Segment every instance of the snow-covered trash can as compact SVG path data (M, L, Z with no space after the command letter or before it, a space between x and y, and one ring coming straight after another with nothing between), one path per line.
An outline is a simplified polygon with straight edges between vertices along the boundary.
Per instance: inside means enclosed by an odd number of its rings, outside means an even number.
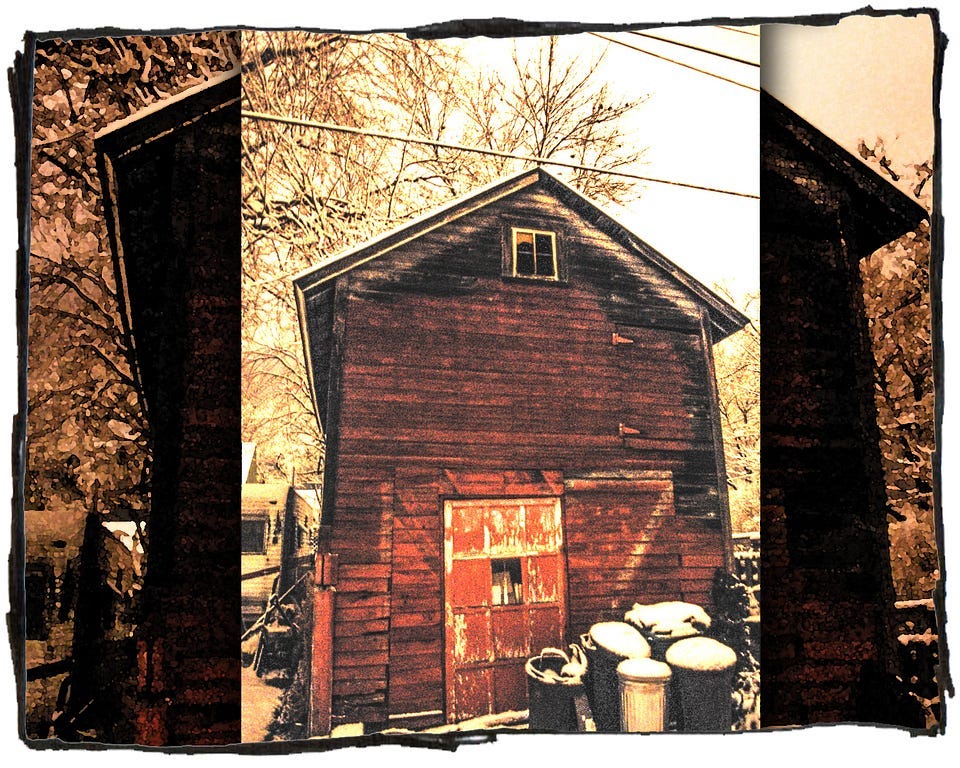
M620 688L621 732L638 733L661 732L666 729L666 716L667 686L673 674L667 664L646 658L623 660L617 667Z
M588 633L582 636L581 640L587 655L588 666L587 681L587 694L598 732L617 732L620 727L620 696L617 667L624 659L650 658L650 646L637 629L623 622L601 622L593 625Z
M684 638L700 636L711 626L711 618L700 605L678 601L668 601L651 604L634 604L633 608L625 614L624 621L637 628L651 645L651 657L660 661L664 660L666 651L672 643Z
M571 644L569 656L562 649L546 648L538 655L527 660L525 667L527 679L529 708L529 730L534 731L561 732L576 732L578 728L574 699L584 691L583 679L587 669L587 661L581 648Z
M737 657L733 649L713 639L702 637L694 637L677 641L666 651L666 661L674 672L680 695L683 718L683 731L688 732L730 732L732 725L732 705L731 692Z
M681 639L700 636L710 628L712 622L710 617L702 607L696 604L680 601L666 601L650 604L635 604L624 616L625 621L638 629L651 646L651 659L664 662L667 651L671 645ZM683 718L677 682L674 678L668 688L667 699L668 709L667 720L671 730L683 730Z

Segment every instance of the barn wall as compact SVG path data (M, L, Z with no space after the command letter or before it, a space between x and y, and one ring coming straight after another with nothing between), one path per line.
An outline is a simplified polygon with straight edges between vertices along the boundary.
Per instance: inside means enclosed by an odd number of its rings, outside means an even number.
M763 129L762 164L761 289L763 297L761 353L762 407L762 529L764 726L864 719L858 707L877 697L861 686L871 667L884 668L890 657L891 632L886 613L892 606L884 484L881 471L873 394L872 355L868 347L858 260L867 253L856 249L857 233L847 226L851 204L842 182L820 161L788 141L768 119Z
M240 426L240 232L236 206L240 181L239 81L236 77L107 136L100 148L112 160L117 226L127 278L127 295L152 432L150 566L145 574L143 620L138 627L137 712L127 712L124 726L135 719L138 744L163 745L236 743L240 736L240 664L239 526L241 453ZM183 125L201 109L214 109L235 98L236 102Z
M678 599L706 606L710 605L710 584L716 569L724 566L723 545L720 529L705 527L701 521L676 514L674 506L674 486L669 472L637 472L631 480L605 477L566 478L564 502L569 592L569 636L572 641L597 621L620 620L635 602L650 603Z
M332 327L340 374L331 378L328 440L336 444L335 467L328 470L325 503L333 510L331 549L341 556L341 580L337 601L334 683L335 712L345 719L383 720L391 712L442 708L442 526L436 474L442 471L552 470L563 474L612 468L671 472L676 520L667 529L709 548L703 553L722 564L721 508L706 361L698 308L684 291L560 205L552 195L532 189L491 205L400 248L383 262L372 262L338 279L336 300L343 305ZM504 218L535 228L558 230L568 266L565 284L534 283L500 277ZM647 557L679 588L670 595L706 596L713 568L705 564L694 581L677 580L684 553L679 535L672 551ZM615 332L634 337L634 344L612 344ZM405 479L420 472L430 481L412 485ZM497 496L493 487L476 489L478 496ZM621 423L637 432L621 438Z

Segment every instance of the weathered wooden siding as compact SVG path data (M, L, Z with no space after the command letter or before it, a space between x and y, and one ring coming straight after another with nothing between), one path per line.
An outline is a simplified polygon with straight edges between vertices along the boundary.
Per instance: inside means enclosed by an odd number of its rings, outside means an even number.
M322 350L329 350L333 341L334 286L332 285L313 294L306 302L306 319L309 339L314 340L314 348ZM312 367L316 401L315 406L321 424L327 424L327 396L330 380L330 369L328 355L324 354L323 362Z
M569 623L571 639L578 637L597 621L620 620L635 602L649 603L680 599L702 605L710 605L710 583L716 569L724 565L723 543L719 527L705 527L701 521L675 514L674 489L670 472L634 472L625 477L596 476L566 479L564 496L569 590Z
M408 483L409 473L434 477L443 470L547 469L567 473L611 468L670 472L675 489L671 505L686 516L672 523L673 550L646 558L651 569L663 568L662 584L677 585L687 595L705 596L712 569L706 565L684 586L677 577L684 555L680 533L707 546L723 561L718 517L721 507L700 309L687 291L569 211L551 195L533 188L491 205L401 247L382 263L376 260L338 278L333 340L343 357L331 367L328 440L336 445L335 466L328 468L326 508L332 510L332 549L341 556L342 578L337 602L334 685L335 711L344 718L384 720L387 712L443 709L442 532L438 485ZM569 279L561 284L505 279L500 276L504 220L559 231ZM614 332L636 335L635 344L612 344ZM496 497L487 477L473 495ZM620 424L640 432L621 437ZM570 604L585 622L588 610ZM315 362L329 353L314 346ZM587 558L583 547L570 557ZM604 611L614 610L607 594Z

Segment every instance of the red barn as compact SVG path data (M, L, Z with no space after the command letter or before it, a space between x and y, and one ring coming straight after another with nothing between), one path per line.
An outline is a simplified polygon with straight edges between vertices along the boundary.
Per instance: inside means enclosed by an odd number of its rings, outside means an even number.
M681 599L707 605L713 571L731 560L731 540L712 345L746 325L744 316L604 213L592 202L540 168L500 181L297 276L295 283L305 355L317 413L327 439L323 520L330 551L339 556L340 576L334 616L333 721L389 722L454 720L527 706L523 661L544 647L571 641L596 621L620 617L635 602Z

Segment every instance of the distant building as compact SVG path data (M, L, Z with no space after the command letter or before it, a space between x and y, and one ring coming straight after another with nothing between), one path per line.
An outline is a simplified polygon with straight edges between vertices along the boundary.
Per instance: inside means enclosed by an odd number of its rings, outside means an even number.
M257 447L256 443L250 442L243 442L241 455L242 469L242 483L257 483L261 482L259 470L257 462Z
M313 568L317 532L318 504L310 502L315 495L313 490L299 490L286 483L245 483L241 491L241 580L243 627L248 628L266 609L271 595L281 596L305 573Z
M77 506L56 510L25 510L26 553L25 592L26 731L29 738L42 739L55 735L70 740L76 733L94 729L100 738L115 738L122 733L133 735L128 726L117 725L109 715L131 681L133 662L131 642L143 580L143 551L135 522L109 522L118 516L95 511L88 514ZM105 679L111 689L100 689Z

